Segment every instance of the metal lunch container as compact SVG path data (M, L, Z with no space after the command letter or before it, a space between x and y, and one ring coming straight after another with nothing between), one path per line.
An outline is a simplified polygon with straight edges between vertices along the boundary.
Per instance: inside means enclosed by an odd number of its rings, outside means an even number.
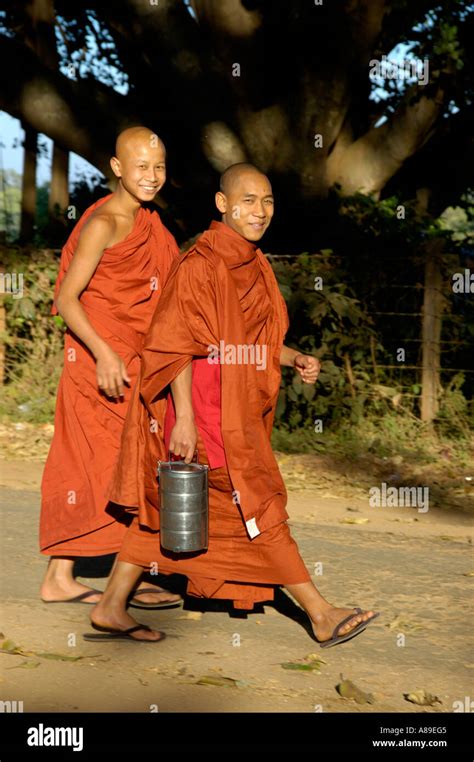
M208 466L194 462L188 464L183 461L172 461L170 452L167 461L158 461L159 492L160 502L160 533L161 545L164 549L179 553L188 553L208 549Z

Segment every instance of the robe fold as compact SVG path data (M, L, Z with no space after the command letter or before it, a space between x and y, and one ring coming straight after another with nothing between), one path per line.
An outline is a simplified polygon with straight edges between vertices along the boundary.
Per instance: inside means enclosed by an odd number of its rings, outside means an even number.
M223 223L214 222L189 251L174 262L143 346L141 373L130 404L109 499L136 515L125 537L118 559L146 567L156 562L160 573L179 573L188 576L188 593L199 596L232 599L236 607L251 608L255 602L273 598L273 584L298 584L311 579L287 527L286 490L269 442L281 379L280 355L288 323L287 309L270 265L259 249ZM174 554L161 549L159 541L159 501L157 479L157 461L166 460L172 415L169 385L189 363L193 363L192 402L199 435L198 448L201 461L209 464L209 550L194 554ZM204 362L212 371L199 369Z
M95 330L123 360L131 380L130 387L124 385L124 398L120 401L109 400L97 385L95 359L83 342L68 329L65 334L64 365L57 393L54 434L42 479L42 500L40 522L40 549L46 555L91 556L116 552L120 546L127 526L107 513L108 493L114 465L118 455L125 416L139 372L143 340L173 261L179 252L174 238L162 223L157 213L141 206L137 213L133 229L124 240L106 249L88 285L80 297L80 302ZM111 197L106 196L88 208L77 223L63 249L54 294L56 298L77 246L82 227L94 211ZM59 314L53 303L51 314Z

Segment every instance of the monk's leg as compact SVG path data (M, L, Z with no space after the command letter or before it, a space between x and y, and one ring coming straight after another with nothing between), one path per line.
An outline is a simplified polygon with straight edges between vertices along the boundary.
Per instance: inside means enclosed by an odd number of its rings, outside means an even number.
M173 593L157 585L153 582L147 581L140 578L133 590L137 602L147 604L170 603L175 603L182 600L181 596ZM112 574L118 562L118 554L115 559L111 572ZM154 588L154 592L148 592ZM138 592L142 590L147 592Z
M307 613L310 619L315 636L320 642L330 639L337 625L352 613L355 609L338 608L329 603L319 592L312 581L299 584L287 585L285 587ZM347 634L360 623L374 617L374 611L369 610L353 616L339 631L339 635Z
M142 580L135 589L134 593L134 597L138 603L156 604L161 603L176 603L181 601L182 597L178 594L173 593L154 583ZM156 591L152 591L154 587ZM147 592L141 592L142 590Z
M291 536L287 523L283 522L258 536L252 542L258 550L258 559L259 567L267 577L269 581L273 580L287 589L309 616L313 631L318 641L325 641L330 639L336 627L347 617L351 617L347 623L340 628L339 635L346 635L359 624L370 619L374 616L374 612L370 610L357 614L354 609L340 608L333 605L323 597L313 583L295 541Z
M108 627L119 630L125 630L138 624L127 612L127 604L130 594L137 584L143 572L142 567L131 563L116 560L114 567L109 577L107 587L96 606L92 609L91 616L92 623L104 627ZM143 630L131 635L134 639L156 641L161 639L162 634L158 631L149 631Z
M74 578L73 573L75 557L51 556L43 582L40 589L40 595L42 600L46 602L60 601L72 599L92 589L80 583ZM89 603L96 603L100 598L100 593L86 598Z
M45 576L40 589L40 597L44 602L67 601L85 593L90 592L91 588L77 581L73 575L74 564L77 557L51 556L47 568ZM139 594L137 600L142 603L171 603L181 601L181 596L170 592L150 582L140 581L137 586L137 590L156 587L156 592ZM87 597L87 602L93 604L100 600L102 594L98 593Z

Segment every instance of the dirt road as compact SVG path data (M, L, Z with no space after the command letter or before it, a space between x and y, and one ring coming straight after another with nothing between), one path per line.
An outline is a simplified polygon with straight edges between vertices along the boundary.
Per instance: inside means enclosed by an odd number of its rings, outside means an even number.
M224 607L187 598L184 608L166 611L137 611L141 620L167 632L167 641L152 646L123 642L100 644L83 641L82 633L88 630L88 605L46 605L37 598L45 561L36 550L41 463L2 461L0 495L2 505L0 573L1 605L0 629L4 637L23 649L27 654L0 654L0 699L23 701L24 711L173 711L358 712L452 712L454 708L467 707L473 693L472 590L474 565L472 555L472 522L468 514L433 508L423 514L412 508L371 508L359 492L351 498L308 491L290 492L289 505L292 529L306 563L323 595L339 606L357 605L382 611L381 617L362 636L335 648L322 651L305 629L305 618L287 594L279 591L275 601L246 616L232 614ZM336 689L343 676L371 696L369 704L341 697ZM431 707L408 703L403 695L422 690L439 698ZM324 660L317 669L286 668L288 664L316 666L315 656ZM93 586L104 586L105 580L90 580Z

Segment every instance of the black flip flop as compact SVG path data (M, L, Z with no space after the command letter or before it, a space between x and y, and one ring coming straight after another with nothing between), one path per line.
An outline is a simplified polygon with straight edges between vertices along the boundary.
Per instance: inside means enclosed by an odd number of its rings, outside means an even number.
M357 607L354 612L339 623L335 628L330 639L322 642L318 641L321 648L328 648L351 639L364 631L371 622L380 616L380 612L377 613L369 619L359 624L359 625L343 635L337 635L341 627L352 619L358 614L363 613L361 609Z
M146 593L151 593L155 594L161 592L169 592L169 591L156 587L151 587L149 588L144 588L136 590L130 595L128 605L134 608L145 609L166 609L180 607L183 603L183 599L176 601L166 601L159 603L151 603L141 602L135 598L137 596Z
M84 603L90 605L96 605L97 602L92 602L85 600L87 598L97 594L102 594L104 591L92 589L70 599L65 599L50 601L46 601L41 599L43 603L49 604L54 603Z
M132 633L142 630L148 631L152 631L152 628L143 624L138 624L125 630L106 627L91 623L92 628L100 632L100 634L92 633L84 633L83 638L88 641L108 641L124 639L125 640L131 640L137 643L158 643L165 639L166 634L162 632L162 637L158 640L148 640L138 639L131 637Z

